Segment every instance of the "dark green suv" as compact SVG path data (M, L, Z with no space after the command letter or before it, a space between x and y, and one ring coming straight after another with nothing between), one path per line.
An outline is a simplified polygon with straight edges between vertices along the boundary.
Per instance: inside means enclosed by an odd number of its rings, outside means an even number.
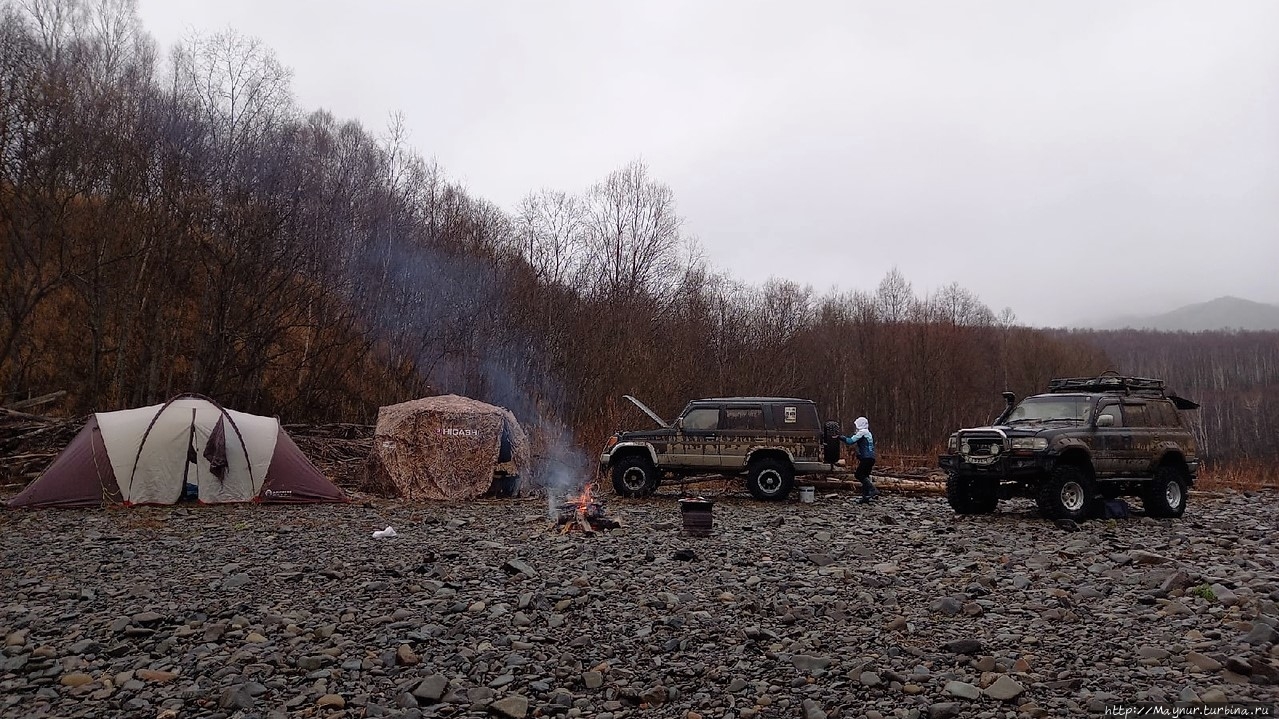
M953 509L960 514L993 513L999 500L1020 496L1033 498L1046 518L1082 519L1096 512L1102 500L1125 496L1139 497L1150 517L1181 517L1199 468L1195 439L1179 410L1197 409L1198 404L1166 392L1162 380L1106 374L1098 377L1054 379L1046 393L1028 397L1016 404L1012 393L1004 393L1008 409L989 426L959 430L948 438L947 453L938 458L947 475L947 498Z
M836 475L848 474L848 468L838 464L838 447L832 444L839 432L837 423L821 424L815 403L805 399L766 397L737 397L692 400L670 425L633 396L625 396L657 424L657 429L619 432L609 438L600 458L601 468L611 473L614 490L623 496L636 497L652 494L665 476L678 477L706 474L743 475L750 493L761 500L784 500L793 489L795 476L807 474Z

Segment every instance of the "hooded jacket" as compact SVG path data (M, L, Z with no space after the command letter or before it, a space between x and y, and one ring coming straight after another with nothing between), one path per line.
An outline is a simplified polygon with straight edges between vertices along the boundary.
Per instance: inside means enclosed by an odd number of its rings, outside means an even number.
M875 453L873 436L869 429L868 419L864 417L858 417L855 421L856 434L845 436L844 440L848 445L856 447L855 453L858 459L875 459Z

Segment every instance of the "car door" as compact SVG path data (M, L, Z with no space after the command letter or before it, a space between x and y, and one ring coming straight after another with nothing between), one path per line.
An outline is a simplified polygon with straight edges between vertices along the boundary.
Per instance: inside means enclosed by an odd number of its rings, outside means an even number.
M672 448L672 464L692 468L705 467L717 462L719 453L718 438L722 406L699 406L690 409L680 419L676 439Z
M1126 472L1126 445L1131 443L1123 423L1123 414L1119 401L1102 401L1098 406L1096 417L1111 416L1113 424L1109 426L1096 425L1092 442L1094 472L1099 476L1114 476Z
M1159 459L1167 446L1177 446L1177 430L1179 426L1179 419L1175 408L1171 402L1166 400L1154 400L1146 402L1146 411L1150 435L1149 439L1150 445L1147 455L1148 464L1143 470L1148 471L1153 471L1153 463Z
M1127 444L1124 457L1124 470L1126 474L1135 475L1148 473L1151 465L1158 429L1152 426L1145 401L1125 400L1123 404L1124 425L1127 432Z
M715 449L717 456L713 463L721 467L736 468L745 467L747 455L752 447L767 441L765 437L765 418L763 404L727 406L722 415L723 422Z

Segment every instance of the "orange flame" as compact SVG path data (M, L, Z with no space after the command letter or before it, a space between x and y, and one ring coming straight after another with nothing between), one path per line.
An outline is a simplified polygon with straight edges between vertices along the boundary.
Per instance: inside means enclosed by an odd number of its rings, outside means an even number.
M576 496L568 498L568 503L575 505L579 513L585 512L590 504L594 501L595 485L593 482L585 485L581 493Z

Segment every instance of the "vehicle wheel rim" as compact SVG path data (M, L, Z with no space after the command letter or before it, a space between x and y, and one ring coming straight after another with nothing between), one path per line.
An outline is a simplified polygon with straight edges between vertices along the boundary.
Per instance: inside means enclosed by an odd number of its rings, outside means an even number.
M773 494L781 490L782 484L781 474L773 470L767 470L760 473L758 477L758 484L761 490L767 494Z
M623 476L623 484L628 490L636 492L643 490L647 482L647 475L644 470L637 468L631 468L626 471Z
M1085 503L1085 493L1082 486L1078 482L1071 481L1065 483L1062 487L1060 494L1060 499L1063 506L1069 511L1076 512L1082 509Z
M1173 481L1168 483L1165 490L1165 498L1169 507L1175 509L1180 506L1182 498L1182 494L1180 486L1177 482Z

